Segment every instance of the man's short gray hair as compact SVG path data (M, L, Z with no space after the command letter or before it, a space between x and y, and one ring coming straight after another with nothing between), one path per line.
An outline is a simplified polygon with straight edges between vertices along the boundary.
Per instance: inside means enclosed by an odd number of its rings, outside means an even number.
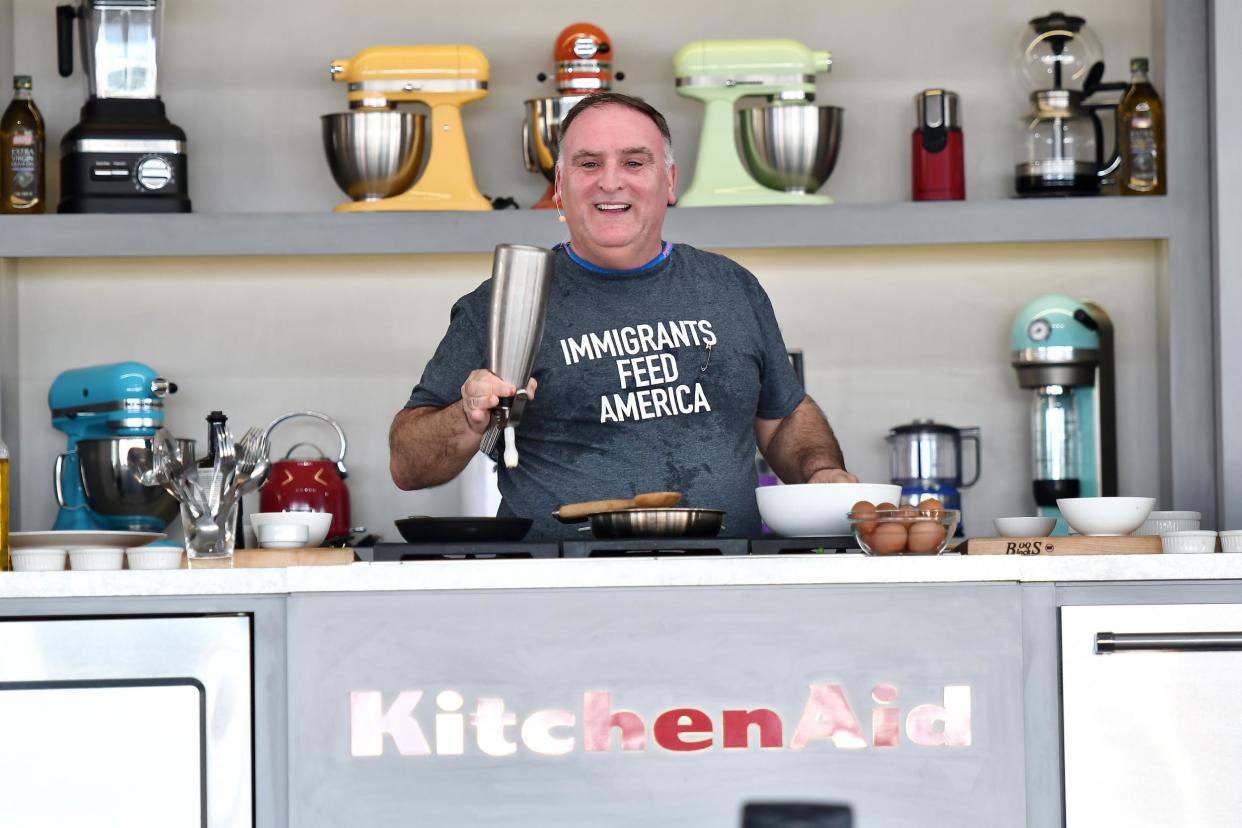
M652 106L639 98L617 92L601 92L587 95L564 116L560 125L560 136L562 145L571 123L581 114L590 109L613 105L621 106L638 112L648 117L655 125L663 138L664 148L664 164L666 172L670 171L674 163L674 157L670 131L664 116ZM563 154L558 154L557 169L563 172L564 160Z

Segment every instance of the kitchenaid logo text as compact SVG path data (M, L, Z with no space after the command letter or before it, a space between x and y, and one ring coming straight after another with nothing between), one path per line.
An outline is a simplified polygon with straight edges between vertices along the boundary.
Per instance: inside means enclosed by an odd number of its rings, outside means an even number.
M727 750L752 748L803 750L817 742L831 742L837 749L891 748L900 745L903 727L896 686L882 683L871 690L870 726L865 730L840 684L810 684L808 697L792 733L786 741L786 723L776 711L766 708L722 710L715 721L707 711L692 707L677 707L657 713L649 729L643 716L632 710L614 710L610 692L594 690L584 692L581 717L569 709L539 709L519 719L502 698L477 698L473 712L463 713L464 697L452 689L436 694L431 730L425 730L417 710L425 695L423 690L402 690L386 705L380 691L355 691L350 693L350 753L356 757L382 756L390 743L401 756L464 755L469 725L479 752L496 757L512 756L522 747L531 753L548 756L563 755L580 749L586 752L611 752L616 741L622 751L648 751L648 735L658 748L673 752L696 752L718 747ZM971 745L971 688L964 685L944 686L943 704L927 703L913 707L904 718L904 737L912 744L927 747L963 747Z
M717 338L708 320L681 320L617 328L559 339L566 366L607 358L614 359L621 393L605 394L600 397L600 422L623 422L712 411L701 383L678 383L680 376L677 360L668 350L691 347L704 349L706 367Z

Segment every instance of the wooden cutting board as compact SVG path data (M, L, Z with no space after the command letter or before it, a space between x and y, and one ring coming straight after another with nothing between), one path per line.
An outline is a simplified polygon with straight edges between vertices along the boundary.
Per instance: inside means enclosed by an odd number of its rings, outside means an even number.
M211 568L265 568L299 566L346 565L355 562L354 550L350 548L302 548L298 549L236 549L232 559L195 559L190 567L186 567L186 560L183 554L182 568L204 569Z
M1085 555L1108 554L1149 554L1162 552L1162 545L1160 536L1132 536L1110 537L1064 536L1060 537L1006 538L970 538L966 542L962 553L974 555Z

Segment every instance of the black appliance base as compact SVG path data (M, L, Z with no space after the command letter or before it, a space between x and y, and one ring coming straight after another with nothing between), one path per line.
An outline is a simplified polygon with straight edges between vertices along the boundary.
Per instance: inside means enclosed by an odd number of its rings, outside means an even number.
M192 213L190 199L184 196L176 197L147 195L107 196L79 194L66 196L58 203L57 212L64 214L99 213L110 214L139 213Z
M856 538L852 535L842 536L808 537L802 538L767 538L750 541L750 555L801 554L809 554L862 553Z
M372 547L357 547L356 552L360 560L370 560L376 562L452 560L559 558L559 543L519 542L437 543L379 543Z
M749 550L749 541L741 538L690 538L662 537L654 538L599 539L577 541L565 541L561 543L562 556L566 558L637 557L668 557L722 555L747 555Z

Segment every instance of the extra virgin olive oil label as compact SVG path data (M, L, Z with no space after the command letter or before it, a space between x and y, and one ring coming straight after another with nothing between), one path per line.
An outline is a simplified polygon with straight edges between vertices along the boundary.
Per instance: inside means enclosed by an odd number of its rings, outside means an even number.
M1156 137L1148 118L1134 118L1129 125L1129 166L1131 186L1137 188L1144 184L1151 186L1157 182L1157 166L1156 162L1157 146Z
M38 158L35 143L35 133L31 130L14 131L11 139L9 165L10 184L9 193L14 207L21 206L21 202L30 202L38 199L37 182L39 177Z

